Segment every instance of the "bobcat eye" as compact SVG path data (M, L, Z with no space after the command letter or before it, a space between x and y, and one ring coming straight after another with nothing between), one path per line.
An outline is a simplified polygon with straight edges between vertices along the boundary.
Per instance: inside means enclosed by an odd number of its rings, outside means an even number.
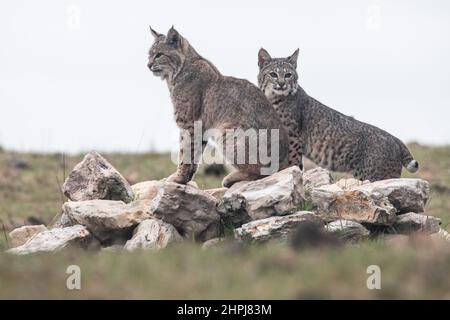
M277 74L275 72L271 72L270 75L272 78L277 78Z
M285 78L291 78L292 76L292 74L290 73L286 73L285 76Z
M161 57L163 55L161 53L157 53L154 58L155 59L157 59Z

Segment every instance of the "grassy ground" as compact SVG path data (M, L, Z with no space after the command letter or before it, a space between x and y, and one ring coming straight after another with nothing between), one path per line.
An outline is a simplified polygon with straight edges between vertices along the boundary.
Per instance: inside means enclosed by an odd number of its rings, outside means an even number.
M149 252L123 253L106 251L97 254L73 251L49 255L14 257L0 252L0 298L321 298L450 298L450 279L447 274L450 267L450 248L437 243L415 239L408 243L372 242L335 249L320 249L298 252L286 246L271 244L267 246L239 247L228 245L206 251L191 243L174 246L158 253ZM63 200L59 188L64 176L83 156L65 157L57 155L17 154L0 151L0 228L7 230L31 220L40 220L48 224L59 211ZM432 187L431 199L427 207L427 213L443 218L443 228L450 229L450 147L428 147L414 144L409 146L422 167L417 176L429 180ZM152 154L133 155L127 154L111 154L105 156L132 183L165 177L175 169L168 155ZM71 291L66 288L66 267L72 264L80 265L82 273L82 290ZM382 272L382 290L369 290L366 286L366 268L371 264L379 265ZM206 177L201 170L195 179L201 188L219 187L221 178ZM29 168L23 169L11 168L11 160L19 158L26 160ZM4 231L1 235L0 247L2 251L9 246Z

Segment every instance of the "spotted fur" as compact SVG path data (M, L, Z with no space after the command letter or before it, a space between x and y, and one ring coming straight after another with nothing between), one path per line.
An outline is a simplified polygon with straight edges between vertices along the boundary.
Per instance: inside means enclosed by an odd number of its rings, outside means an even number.
M262 163L260 157L256 163L249 161L250 155L246 144L245 148L245 163L238 162L234 154L239 148L239 142L226 143L222 146L229 149L224 151L224 155L229 157L228 162L234 165L237 170L224 178L223 185L229 187L236 182L244 180L254 180L262 177L262 168L267 168L275 170L286 168L288 164L288 137L280 120L268 101L256 86L245 80L222 75L212 63L200 56L187 40L178 33L175 29L171 28L165 36L153 30L154 42L149 50L148 65L153 74L162 78L168 85L174 109L175 120L179 128L189 133L180 137L180 159L191 158L178 164L177 171L167 179L171 181L184 184L191 180L197 169L196 157L202 154L205 143L199 148L194 146L194 123L198 121L202 123L203 134L210 129L217 129L222 132L218 140L224 140L226 130L241 130L254 129L259 133L268 131L267 143L268 157L272 154L277 155L274 151L278 151L278 159L269 159L273 161L268 164ZM276 145L271 146L271 133L274 129L279 135ZM278 166L271 166L276 162ZM186 150L191 152L182 153Z
M277 112L288 132L289 138L289 161L293 163L301 161L303 155L318 165L334 171L347 172L353 174L357 179L374 181L400 177L403 165L409 172L416 172L418 168L418 162L414 160L409 150L399 139L376 127L356 120L324 105L307 94L298 84L297 62L298 56L298 48L292 56L285 58L271 58L267 50L261 49L258 56L258 63L260 70L258 77L259 86Z

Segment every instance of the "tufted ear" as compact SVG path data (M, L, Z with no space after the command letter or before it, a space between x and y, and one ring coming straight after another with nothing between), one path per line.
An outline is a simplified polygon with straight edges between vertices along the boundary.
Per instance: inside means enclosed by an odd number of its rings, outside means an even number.
M154 37L156 39L162 36L164 35L160 34L154 30L153 30L151 26L149 26L151 33Z
M297 68L297 63L299 51L299 49L296 49L296 50L292 55L287 58L287 61L291 64L296 68Z
M173 26L172 26L170 30L168 31L166 39L166 43L172 46L177 49L181 47L181 35L175 30Z
M262 68L264 64L271 60L272 59L268 52L263 48L261 48L258 53L258 64L259 68Z

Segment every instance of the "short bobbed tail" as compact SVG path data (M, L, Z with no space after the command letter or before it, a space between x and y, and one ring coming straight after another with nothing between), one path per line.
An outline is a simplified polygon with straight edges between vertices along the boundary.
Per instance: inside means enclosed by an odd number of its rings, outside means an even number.
M413 173L417 172L419 168L419 164L417 160L412 160L407 164L406 168L408 172Z
M414 159L409 150L402 142L400 142L400 146L402 151L402 157L401 161L403 166L405 167L408 172L413 173L417 172L419 169L419 165L418 161Z

